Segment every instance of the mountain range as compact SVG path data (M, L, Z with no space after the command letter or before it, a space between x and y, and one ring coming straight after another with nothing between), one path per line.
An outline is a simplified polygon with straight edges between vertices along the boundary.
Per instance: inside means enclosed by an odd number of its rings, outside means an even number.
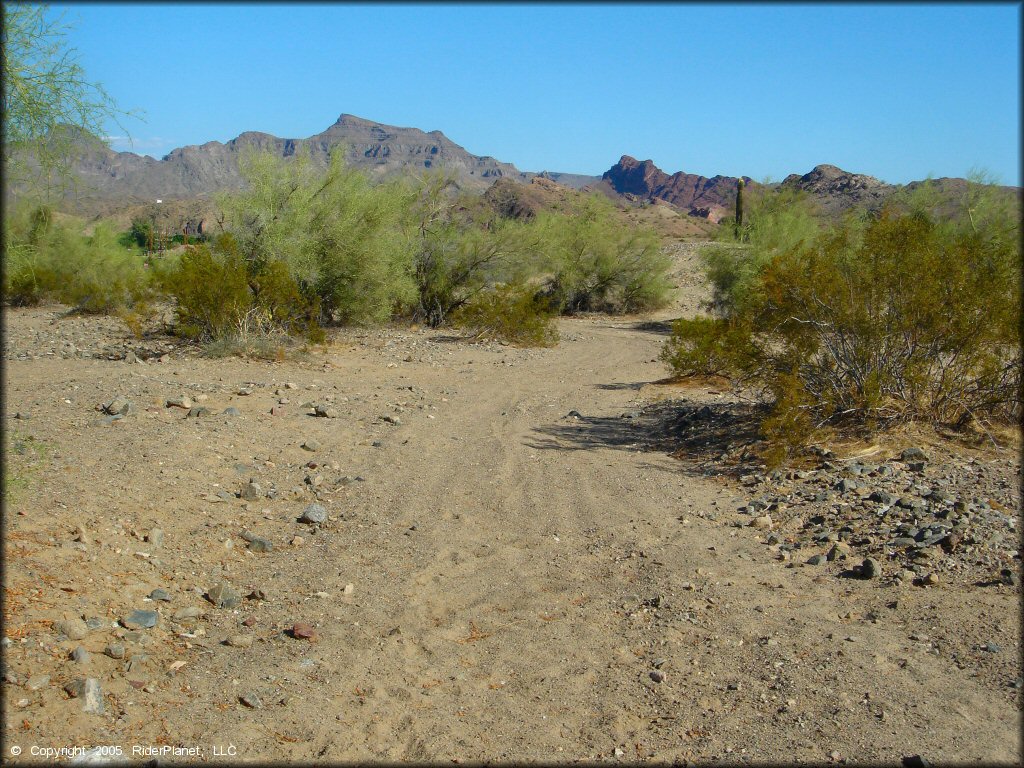
M285 158L307 150L313 164L325 167L334 148L343 146L347 163L381 179L403 174L419 174L442 168L453 174L460 188L482 193L498 179L525 184L536 178L572 188L602 192L615 198L638 203L660 201L685 214L715 222L732 212L739 178L719 175L710 178L682 171L669 175L649 160L639 161L626 154L600 177L560 172L527 172L489 156L474 155L437 130L426 132L416 128L390 126L344 113L325 131L304 139L280 138L267 133L248 131L225 143L215 141L175 149L160 160L128 152L115 152L98 141L82 141L73 168L78 182L61 206L78 214L94 215L157 201L207 201L214 192L239 188L245 183L239 170L239 159L247 150L264 150ZM825 215L836 215L856 205L877 206L901 187L861 174L851 173L824 163L803 174L789 174L780 184L806 192ZM938 179L939 187L954 189L965 183L962 179ZM743 179L750 187L758 186L749 176Z

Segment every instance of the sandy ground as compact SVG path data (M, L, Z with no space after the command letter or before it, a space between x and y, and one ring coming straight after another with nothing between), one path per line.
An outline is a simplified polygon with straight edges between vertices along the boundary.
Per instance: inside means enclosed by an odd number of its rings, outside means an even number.
M914 754L932 761L1020 762L1020 697L1006 682L1020 676L1019 589L950 581L931 588L841 577L840 563L796 568L766 550L761 530L731 525L746 495L736 478L648 445L636 410L655 400L714 404L725 396L707 385L683 389L656 384L668 371L656 360L666 328L648 318L586 318L561 321L562 343L546 351L466 343L438 331L399 329L342 333L329 349L281 362L202 359L183 352L149 363L20 353L64 329L80 349L133 341L111 320L66 317L60 307L6 311L5 450L16 477L5 509L4 758L37 763L31 748L105 745L192 748L199 754L161 757L160 761L589 761L860 762L894 764ZM63 688L75 678L96 679L102 691L103 714L87 713ZM206 595L221 580L240 592L238 607L215 607ZM134 412L113 422L94 409L119 395L133 402ZM156 627L132 630L118 623L135 609L158 611ZM317 497L329 514L321 527L297 521ZM195 418L165 402L183 394L211 412ZM68 640L62 622L93 618L85 637ZM273 542L270 552L251 551L243 531ZM655 320L695 308L695 293L684 291L684 302ZM334 407L336 418L313 417L310 403ZM251 500L234 497L252 478L260 487ZM103 653L113 643L125 647L122 660ZM68 657L79 645L89 653L82 663ZM153 589L165 589L170 601L148 599ZM997 642L999 655L976 649Z

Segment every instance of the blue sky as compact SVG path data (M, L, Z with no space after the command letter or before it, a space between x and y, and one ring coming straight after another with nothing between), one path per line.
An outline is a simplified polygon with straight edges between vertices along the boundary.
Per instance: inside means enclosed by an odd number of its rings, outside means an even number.
M1005 184L1020 185L1020 5L913 5L476 4L221 4L54 4L75 27L68 36L90 78L103 84L122 108L143 110L147 121L125 121L135 146L116 140L112 147L160 157L177 146L232 139L246 129L302 139L325 129L343 112L392 125L439 130L472 153L491 155L524 170L602 174L624 154L654 161L662 170L776 179L826 162L893 183L986 170Z

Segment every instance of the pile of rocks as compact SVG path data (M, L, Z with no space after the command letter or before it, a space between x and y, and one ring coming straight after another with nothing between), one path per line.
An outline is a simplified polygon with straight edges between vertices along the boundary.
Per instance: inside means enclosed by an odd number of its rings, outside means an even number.
M927 586L937 584L941 577L971 580L980 585L1005 583L1016 587L1020 562L1018 535L1020 464L1011 460L947 455L933 462L922 449L914 447L882 461L840 460L828 451L821 451L817 468L744 475L740 483L755 492L736 511L753 519L736 523L766 530L764 541L778 553L779 559L812 565L846 561L849 575L868 576L859 565L864 558L872 558L882 567L871 576L903 580Z

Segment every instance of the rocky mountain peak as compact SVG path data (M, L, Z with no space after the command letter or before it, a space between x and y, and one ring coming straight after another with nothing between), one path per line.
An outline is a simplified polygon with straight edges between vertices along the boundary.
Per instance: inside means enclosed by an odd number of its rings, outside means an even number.
M245 151L255 149L286 158L308 150L313 164L323 167L327 164L331 151L340 145L346 149L346 162L376 178L443 168L454 174L459 185L468 190L484 191L496 178L507 177L525 181L528 177L510 164L500 162L491 157L474 155L450 140L440 131L425 132L417 128L390 126L343 112L334 123L322 132L306 138L280 138L261 131L247 131L224 143L216 141L176 148L159 161L125 152L114 152L94 139L96 147L76 161L74 170L81 181L77 196L66 201L69 208L84 212L119 205L138 204L153 199L189 199L208 196L215 192L239 188L245 184L239 169L239 159Z
M834 214L863 203L870 205L878 205L896 188L869 175L851 173L833 165L820 164L804 175L791 174L783 180L782 186L794 188L807 194L818 204L822 211L828 214Z
M670 176L659 168L650 160L639 161L628 155L623 155L618 162L602 176L602 182L607 184L618 194L631 195L644 200L662 200L692 215L716 221L734 204L737 184L737 178L718 176L710 178L680 171Z

